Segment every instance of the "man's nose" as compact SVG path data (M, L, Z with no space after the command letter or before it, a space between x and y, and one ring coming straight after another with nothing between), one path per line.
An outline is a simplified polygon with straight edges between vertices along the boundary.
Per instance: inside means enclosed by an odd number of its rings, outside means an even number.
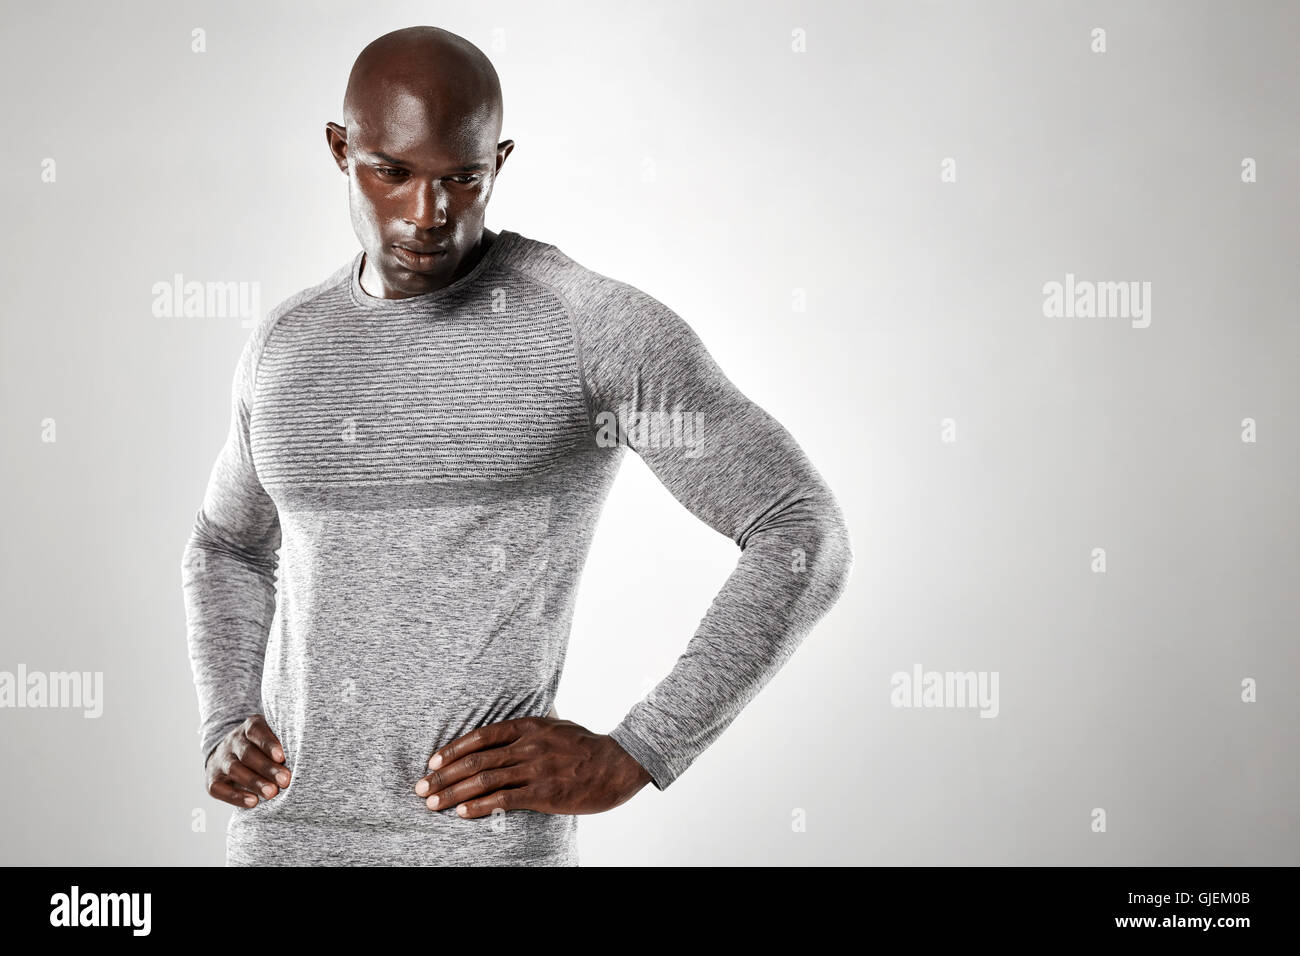
M440 228L446 224L448 199L447 191L440 182L417 184L408 212L407 220L420 229L429 230Z

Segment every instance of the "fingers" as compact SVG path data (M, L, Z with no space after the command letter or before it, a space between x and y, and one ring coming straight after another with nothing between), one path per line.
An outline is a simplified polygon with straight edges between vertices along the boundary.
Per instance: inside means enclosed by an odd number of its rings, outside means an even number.
M283 763L285 756L283 748L261 714L255 714L231 731L209 756L206 766L209 774L208 793L215 798L245 808L257 807L259 795L269 800L291 781L291 772Z
M431 809L448 805L445 799L440 801L437 797L438 793L481 772L518 763L521 755L510 746L473 752L422 777L415 785L415 794L429 797L428 804Z
M278 793L279 789L275 782L259 774L245 764L236 759L231 759L229 766L225 768L225 775L229 780L253 793L259 793L269 799Z
M505 810L538 809L534 804L532 798L532 789L527 786L499 790L486 796L464 802L457 809L458 815L467 819L489 816L497 809Z
M503 809L510 809L505 804L510 798L501 795L513 792L510 788L521 787L530 782L531 772L527 766L516 764L484 769L439 792L431 794L426 800L426 804L432 810L447 809L477 798L500 799L487 808L489 813L494 806L499 806Z
M237 736L232 744L232 751L241 763L268 784L274 783L282 787L288 786L291 778L289 769L282 764L275 761L249 736ZM265 796L274 796L274 792L265 794Z
M534 718L519 718L487 725L476 729L456 739L434 752L428 763L428 769L435 770L470 753L489 747L495 747L510 743L519 738Z
M244 735L257 746L267 757L276 762L283 763L285 758L283 748L275 735L270 728L261 714L252 716L249 720L249 724Z
M229 782L229 778L217 777L209 786L209 794L216 799L241 807L249 808L258 805L258 799L256 795L245 790L234 786Z

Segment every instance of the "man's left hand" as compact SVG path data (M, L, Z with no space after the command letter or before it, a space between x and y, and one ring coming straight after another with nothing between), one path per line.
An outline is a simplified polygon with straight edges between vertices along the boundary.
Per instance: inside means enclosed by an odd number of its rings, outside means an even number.
M414 793L427 797L426 804L435 811L455 807L462 818L489 816L494 809L511 810L525 809L554 814L589 814L603 812L623 804L652 780L649 773L609 735L596 734L572 721L548 717L528 717L494 723L469 732L435 751L429 762L430 773L417 782Z

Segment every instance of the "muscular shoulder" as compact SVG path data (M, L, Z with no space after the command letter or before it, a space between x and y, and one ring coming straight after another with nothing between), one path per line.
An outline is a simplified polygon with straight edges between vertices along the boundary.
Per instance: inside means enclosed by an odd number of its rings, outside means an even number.
M553 244L520 237L506 258L506 264L515 271L548 290L563 301L571 315L581 342L592 358L622 354L639 356L695 350L699 344L698 338L687 322L669 307L641 288L601 273L582 264Z
M276 329L283 321L304 311L329 296L346 296L356 258L352 257L332 271L326 278L283 299L257 320L245 344L241 360L242 372L251 382L255 377L257 366Z

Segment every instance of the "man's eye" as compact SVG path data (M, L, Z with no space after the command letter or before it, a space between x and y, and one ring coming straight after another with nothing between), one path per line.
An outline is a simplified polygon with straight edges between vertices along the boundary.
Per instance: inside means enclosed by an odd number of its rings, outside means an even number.
M404 171L391 167L377 167L378 172L386 176L394 175L399 175Z
M478 181L478 176L474 175L464 175L466 176L450 177L455 181L465 184L469 184Z

